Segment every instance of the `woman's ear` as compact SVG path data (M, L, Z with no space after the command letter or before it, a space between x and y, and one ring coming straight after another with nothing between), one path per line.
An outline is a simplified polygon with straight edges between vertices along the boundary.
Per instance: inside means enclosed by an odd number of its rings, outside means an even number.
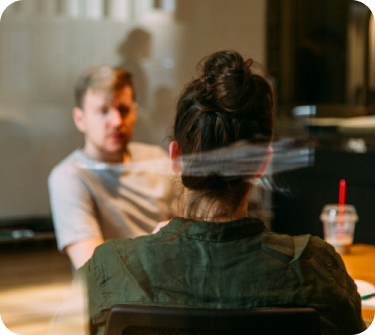
M266 156L261 164L259 169L256 175L255 174L255 178L259 178L262 177L265 172L270 161L272 157L273 153L273 148L270 146L269 145L267 151Z
M179 174L182 170L182 163L180 158L179 149L178 145L176 141L172 141L169 146L169 153L171 161L172 167L172 171L177 174Z

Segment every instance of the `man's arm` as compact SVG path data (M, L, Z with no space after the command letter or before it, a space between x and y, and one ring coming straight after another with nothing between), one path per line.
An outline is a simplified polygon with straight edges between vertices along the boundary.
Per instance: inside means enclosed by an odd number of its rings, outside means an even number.
M95 247L104 242L95 208L95 201L92 194L89 189L89 181L77 170L70 166L61 168L54 169L50 175L49 180L50 201L56 238L59 250L64 250L67 254L76 269L83 265L91 256Z
M66 247L65 251L69 257L73 265L76 270L85 264L87 260L91 258L96 247L104 242L104 238L96 237L98 238L93 238L77 242L78 243L71 244Z

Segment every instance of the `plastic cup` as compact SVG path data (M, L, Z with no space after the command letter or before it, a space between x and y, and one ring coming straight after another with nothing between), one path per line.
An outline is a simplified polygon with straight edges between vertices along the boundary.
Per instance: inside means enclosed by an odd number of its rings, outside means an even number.
M350 253L350 248L353 242L354 231L355 229L355 225L358 219L357 213L355 207L351 205L328 204L324 206L320 216L321 221L323 222L324 234L324 240L335 248L337 252L341 254Z

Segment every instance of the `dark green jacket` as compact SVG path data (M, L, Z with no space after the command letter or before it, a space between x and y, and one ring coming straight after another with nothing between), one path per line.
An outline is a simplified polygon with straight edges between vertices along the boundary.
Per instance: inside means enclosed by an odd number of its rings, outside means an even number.
M249 218L223 223L185 220L181 218L175 218L155 235L144 236L133 239L107 241L96 249L94 255L79 272L87 279L90 308L90 315L93 323L98 326L98 334L102 335L108 310L113 305L119 303L181 307L226 308L233 309L269 306L300 305L308 305L317 309L321 318L321 325L324 335L351 335L364 331L364 326L361 316L361 302L354 283L347 273L341 258L330 245L319 238L306 235L294 237L273 233L266 229L261 221Z

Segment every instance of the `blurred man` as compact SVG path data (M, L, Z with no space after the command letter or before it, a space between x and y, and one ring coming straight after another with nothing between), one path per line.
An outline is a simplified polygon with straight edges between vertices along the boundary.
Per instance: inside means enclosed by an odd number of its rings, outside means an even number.
M146 160L163 159L168 156L159 146L130 142L137 116L135 97L131 76L128 72L106 66L99 66L88 70L78 80L75 91L76 106L73 110L73 119L78 130L84 134L84 147L76 150L54 168L49 177L50 198L58 248L68 254L75 268L82 266L91 256L96 246L108 239L119 238L129 238L151 233L158 222L170 218L174 211L171 205L173 199L172 192L173 186L169 175L154 173L138 168L139 163Z

